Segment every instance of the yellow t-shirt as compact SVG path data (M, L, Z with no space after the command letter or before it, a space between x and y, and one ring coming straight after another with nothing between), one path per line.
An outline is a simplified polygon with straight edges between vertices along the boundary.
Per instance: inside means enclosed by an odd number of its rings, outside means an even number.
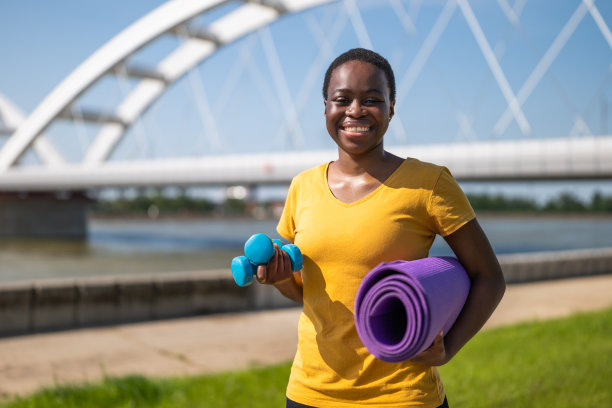
M327 184L327 163L306 171L295 177L291 184L283 213L277 228L280 235L298 246L304 257L303 279L304 289L304 304L298 327L299 340L286 395L295 402L320 407L352 407L357 404L390 407L408 406L437 407L444 401L444 390L437 369L412 362L390 363L378 360L367 351L357 334L354 321L354 299L362 278L382 261L411 260L427 257L436 234L445 236L455 231L475 216L465 195L446 168L407 158L386 181L370 194L353 203L344 203L335 198Z

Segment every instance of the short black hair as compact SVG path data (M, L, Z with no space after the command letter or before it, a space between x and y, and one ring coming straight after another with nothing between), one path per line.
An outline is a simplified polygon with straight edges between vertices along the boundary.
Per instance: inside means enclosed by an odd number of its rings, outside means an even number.
M388 61L378 53L364 48L355 48L347 51L340 55L331 63L326 72L322 89L324 99L327 99L329 83L334 70L346 62L355 61L360 61L370 63L383 71L390 91L390 100L395 102L396 92L395 79L393 71Z

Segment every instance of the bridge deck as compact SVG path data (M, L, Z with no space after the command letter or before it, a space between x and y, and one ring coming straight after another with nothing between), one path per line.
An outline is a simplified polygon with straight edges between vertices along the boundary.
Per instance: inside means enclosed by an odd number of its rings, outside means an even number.
M94 188L132 186L201 185L268 184L287 183L300 171L337 158L336 150L313 151L251 154L122 162L109 162L93 166L74 164L45 166L12 167L0 174L0 191L47 191L86 190ZM612 136L525 140L389 147L390 151L404 157L414 157L421 160L447 166L458 180L491 181L526 180L612 179Z

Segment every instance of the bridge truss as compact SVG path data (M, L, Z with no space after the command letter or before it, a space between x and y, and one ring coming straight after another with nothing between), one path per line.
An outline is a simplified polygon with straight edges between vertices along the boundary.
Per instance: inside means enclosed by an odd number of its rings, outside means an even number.
M74 190L110 186L287 182L300 169L334 158L332 149L311 147L306 141L302 112L322 76L321 71L341 49L339 44L349 28L353 36L352 45L377 49L382 48L381 26L369 24L382 6L405 35L389 34L401 43L389 51L391 62L397 62L398 106L415 107L414 93L434 83L453 116L456 141L461 143L412 147L406 146L415 132L422 131L410 114L400 110L391 127L396 152L448 165L462 179L607 178L612 177L612 138L593 130L593 121L586 118L609 92L612 75L612 34L606 20L612 9L592 0L564 2L566 11L555 35L541 42L535 40L522 23L523 13L535 2L499 0L480 7L495 8L509 30L523 38L532 61L519 80L513 78L512 64L505 66L504 52L512 53L508 33L489 34L474 0L445 0L437 8L422 1L381 0L377 1L339 0L171 0L139 19L95 52L62 81L27 118L0 94L0 133L9 134L0 151L0 190ZM256 78L257 73L252 56L253 41L259 41L273 80L267 98L277 100L276 110L282 113L280 137L295 150L231 154L235 147L227 146L228 135L221 130L200 75L207 70L204 63L223 48L243 40L233 68L227 70L227 78L246 69ZM145 113L179 81L186 79L194 92L194 103L202 121L209 154L186 157L154 157L119 160L113 158L126 135L134 136ZM597 30L602 53L592 64L603 64L601 80L591 99L596 101L582 111L573 104L571 94L551 68L587 19L591 30ZM444 38L460 24L475 44L465 55L485 67L484 91L474 92L475 108L465 108L444 78L445 68L436 64L436 53L453 52L444 48ZM279 42L269 27L281 18L302 13L316 45L309 67L300 79L300 92L292 92L285 63L279 56ZM532 122L535 113L526 112L529 100L546 77L572 124L563 138L540 137ZM45 134L57 123L93 126L95 133L77 159L68 160L58 144L71 142L53 140ZM102 86L111 77L124 86L124 96L110 109L84 107L82 102L92 90ZM136 64L137 56L152 45L170 37L177 39L177 45L151 65ZM497 108L496 115L484 125L477 124L478 112L489 99ZM434 126L436 113L429 113L429 125ZM466 63L457 60L457 69L465 69ZM34 165L28 162L27 155L35 156ZM316 15L307 10L325 8ZM146 131L140 131L141 138L147 139ZM495 98L481 95L494 92ZM428 83L424 71L431 72ZM481 133L486 133L489 139L482 140ZM516 137L505 137L514 131Z

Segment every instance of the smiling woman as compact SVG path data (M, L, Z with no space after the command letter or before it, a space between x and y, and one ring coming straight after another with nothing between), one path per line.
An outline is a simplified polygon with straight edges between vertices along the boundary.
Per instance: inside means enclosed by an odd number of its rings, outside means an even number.
M327 130L336 143L342 146L342 151L351 152L351 144L364 144L363 149L370 150L381 144L390 120L393 115L394 101L390 100L387 81L384 75L378 68L371 64L358 61L351 61L337 68L329 85L331 92L328 99L324 100ZM359 147L356 152L360 152Z
M328 132L337 145L344 147L340 150L346 151L352 143L361 144L366 151L382 146L382 139L388 128L389 123L394 114L395 98L395 81L393 73L387 61L362 49L357 49L351 54L347 53L337 59L329 68L324 79L323 94L325 107L326 125Z
M390 65L380 54L364 49L352 49L338 57L327 69L323 90L327 131L338 148L338 159L303 172L293 179L277 230L281 236L298 246L304 256L304 268L296 273L291 272L288 258L279 249L267 266L259 266L257 275L260 282L274 285L284 295L304 305L298 328L299 342L287 389L288 407L342 407L363 404L392 407L416 404L427 408L448 407L445 392L436 367L447 363L483 325L503 295L505 286L500 267L465 195L446 168L411 158L401 158L384 150L383 140L395 108L395 81ZM356 331L354 315L356 293L364 277L379 263L400 260L412 260L426 258L437 234L443 236L468 273L472 285L467 301L454 326L446 333L438 335L432 346L408 361L391 364L378 360L365 348Z

